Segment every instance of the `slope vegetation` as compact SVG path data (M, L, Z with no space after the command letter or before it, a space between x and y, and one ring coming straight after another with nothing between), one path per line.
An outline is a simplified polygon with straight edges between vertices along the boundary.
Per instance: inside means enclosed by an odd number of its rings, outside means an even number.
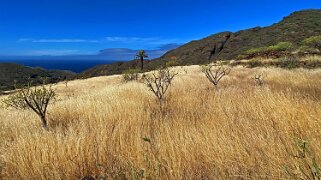
M74 73L69 71L53 70L47 70L40 68L33 68L13 63L0 63L0 91L3 90L12 90L14 85L15 80L18 86L26 83L30 77L36 84L42 82L41 78L46 77L48 78L49 82L53 83L56 82L60 81L66 78L71 78L76 74Z

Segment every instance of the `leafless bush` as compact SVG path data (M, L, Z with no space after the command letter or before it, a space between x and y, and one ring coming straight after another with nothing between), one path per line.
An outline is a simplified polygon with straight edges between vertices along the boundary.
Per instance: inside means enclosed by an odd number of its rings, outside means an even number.
M69 79L65 76L63 79L63 83L65 84L65 87L68 87Z
M152 73L148 75L145 75L144 79L144 83L146 84L150 91L154 92L153 93L157 98L160 105L161 107L165 98L165 95L168 89L172 83L172 81L177 74L179 73L171 71L169 68L159 68L159 69Z
M263 86L264 84L264 75L262 74L255 74L252 78L257 86Z
M232 68L225 67L222 65L214 66L216 65L205 65L203 66L202 67L202 71L206 76L209 81L216 87L219 83L222 78L230 73L231 69ZM216 67L213 69L211 68Z
M3 101L6 106L21 110L29 109L36 113L40 118L42 123L42 127L46 129L47 129L47 121L46 116L47 112L47 108L50 102L55 99L56 94L54 89L52 89L52 85L45 86L45 79L43 83L40 87L34 86L36 87L32 87L32 83L30 80L27 85L27 86L22 88L16 93L9 96Z
M68 87L69 80L65 80L64 83L66 88L67 87Z

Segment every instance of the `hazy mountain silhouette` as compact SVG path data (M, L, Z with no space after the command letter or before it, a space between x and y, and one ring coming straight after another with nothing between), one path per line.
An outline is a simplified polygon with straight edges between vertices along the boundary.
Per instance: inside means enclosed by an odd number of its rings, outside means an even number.
M0 60L97 60L118 61L126 61L134 59L135 55L139 50L138 49L118 48L107 48L109 49L104 49L99 51L99 53L91 55L76 55L54 56L0 56ZM146 50L148 54L150 59L152 59L160 57L163 55L167 52L180 46L180 44L166 44L156 49Z

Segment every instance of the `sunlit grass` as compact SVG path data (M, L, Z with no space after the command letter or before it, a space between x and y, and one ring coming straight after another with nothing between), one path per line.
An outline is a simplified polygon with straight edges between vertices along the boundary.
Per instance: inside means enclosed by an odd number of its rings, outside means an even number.
M101 77L70 82L66 88L63 83L56 86L59 100L49 108L49 132L42 130L38 118L30 112L17 112L13 110L0 109L0 179L74 179L86 177L113 178L187 179L246 178L291 178L288 171L301 175L296 167L301 166L305 171L309 166L300 159L293 156L298 153L297 143L298 139L307 141L312 155L320 165L321 158L321 70L287 70L272 68L262 68L250 69L235 67L215 90L197 66L175 68L180 74L174 81L164 105L165 113L160 112L155 98L142 83L137 82L123 83L120 76ZM263 73L265 77L263 87L257 87L251 78L257 73Z

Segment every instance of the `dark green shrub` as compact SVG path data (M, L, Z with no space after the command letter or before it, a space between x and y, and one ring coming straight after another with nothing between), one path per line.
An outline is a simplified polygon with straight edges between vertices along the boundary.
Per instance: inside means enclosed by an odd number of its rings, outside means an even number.
M309 59L305 61L304 62L304 67L312 69L315 68L320 68L321 66L321 59L320 59L313 58Z
M279 67L284 68L291 69L300 67L300 62L298 58L296 57L290 57L288 58L282 58L278 60L278 65Z
M260 57L264 57L268 58L273 57L278 57L285 56L289 54L290 54L293 49L293 44L289 42L279 42L281 43L267 47L253 48L246 51L243 55L239 55L238 58L253 59L251 58Z
M133 81L138 80L139 75L140 71L141 70L135 69L129 69L123 72L123 78L125 82Z
M268 50L273 51L289 51L293 49L293 44L289 42L281 42L275 45L270 46L269 45Z
M245 52L245 56L243 56L247 58L245 59L250 59L256 57L261 57L265 55L267 51L267 48L265 47L261 47L259 48L254 48L250 49Z
M247 62L246 63L247 67L251 68L263 66L263 64L261 60L257 59L252 59Z
M240 55L239 55L235 58L238 60L240 60L247 59L247 55L242 54Z
M319 36L314 36L306 39L302 42L303 46L306 46L310 48L315 49L320 53L321 53L321 35Z
M280 42L280 43L268 47L266 52L269 57L278 57L285 56L289 54L290 54L290 53L293 48L293 44L289 42Z
M318 50L314 48L304 45L302 46L298 49L298 54L302 56L310 54L318 54Z
M169 67L178 66L181 64L179 62L174 60L171 60L165 63L165 67Z

